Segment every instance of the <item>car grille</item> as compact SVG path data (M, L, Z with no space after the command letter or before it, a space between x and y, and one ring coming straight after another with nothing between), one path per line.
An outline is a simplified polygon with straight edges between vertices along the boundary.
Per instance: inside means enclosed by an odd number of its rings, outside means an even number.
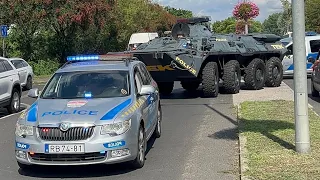
M66 132L62 131L57 127L49 127L51 128L45 127L40 127L39 129L39 133L40 137L42 140L53 141L74 141L85 140L89 138L93 135L94 129L94 127L75 127L71 128L67 131Z
M93 153L79 154L45 154L41 153L29 154L33 161L48 161L55 162L53 161L65 162L69 162L74 161L72 162L79 161L92 161L104 159L106 156L106 152L103 153L97 152Z

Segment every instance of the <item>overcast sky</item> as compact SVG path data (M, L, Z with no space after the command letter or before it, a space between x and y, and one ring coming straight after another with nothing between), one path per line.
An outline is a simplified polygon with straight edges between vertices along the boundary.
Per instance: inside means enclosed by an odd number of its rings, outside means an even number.
M180 8L189 10L193 11L194 15L202 15L211 16L213 22L217 20L222 20L227 18L228 17L232 16L232 12L235 5L236 4L237 4L239 0L154 0L154 2L157 2L162 5L166 6L168 5L175 8ZM277 12L282 11L282 8L280 0L251 0L251 1L256 3L260 9L260 15L255 19L261 21L262 21L266 19L270 14Z

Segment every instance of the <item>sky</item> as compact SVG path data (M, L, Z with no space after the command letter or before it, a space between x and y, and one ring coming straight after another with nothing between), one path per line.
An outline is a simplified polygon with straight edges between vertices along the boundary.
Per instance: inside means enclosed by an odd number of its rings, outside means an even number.
M212 22L225 19L232 16L232 12L234 7L238 2L240 0L154 0L154 2L157 2L162 5L167 6L189 10L191 10L195 16L211 16ZM282 11L282 6L280 0L249 0L257 4L260 9L260 15L255 19L262 22L271 14Z

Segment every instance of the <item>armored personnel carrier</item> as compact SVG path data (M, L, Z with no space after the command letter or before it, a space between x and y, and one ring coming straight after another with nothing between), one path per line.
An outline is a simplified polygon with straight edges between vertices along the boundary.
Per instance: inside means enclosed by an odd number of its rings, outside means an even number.
M287 51L280 41L281 37L271 34L251 34L247 35L227 34L214 34L204 25L211 20L207 16L187 19L181 19L173 26L170 37L160 37L138 46L136 50L130 52L147 65L148 70L159 85L160 93L165 94L169 94L173 91L174 81L180 81L183 88L189 91L194 91L202 84L204 97L216 97L219 93L219 81L222 80L222 90L231 94L239 93L240 89L241 77L244 77L245 84L248 89L259 90L265 86L274 87L280 86L283 76L282 60L286 51Z

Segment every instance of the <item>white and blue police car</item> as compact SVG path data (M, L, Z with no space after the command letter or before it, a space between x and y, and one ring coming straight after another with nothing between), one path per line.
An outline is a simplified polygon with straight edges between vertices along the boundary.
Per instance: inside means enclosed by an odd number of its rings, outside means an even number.
M28 168L34 165L77 165L100 164L110 164L122 162L131 162L134 167L139 168L143 167L145 161L146 143L153 134L158 139L161 135L161 126L162 114L158 87L143 63L130 55L125 53L109 53L105 55L93 55L71 56L67 58L67 63L54 73L41 92L37 89L30 89L28 97L37 98L33 105L21 114L16 124L15 137L15 156L20 168Z

